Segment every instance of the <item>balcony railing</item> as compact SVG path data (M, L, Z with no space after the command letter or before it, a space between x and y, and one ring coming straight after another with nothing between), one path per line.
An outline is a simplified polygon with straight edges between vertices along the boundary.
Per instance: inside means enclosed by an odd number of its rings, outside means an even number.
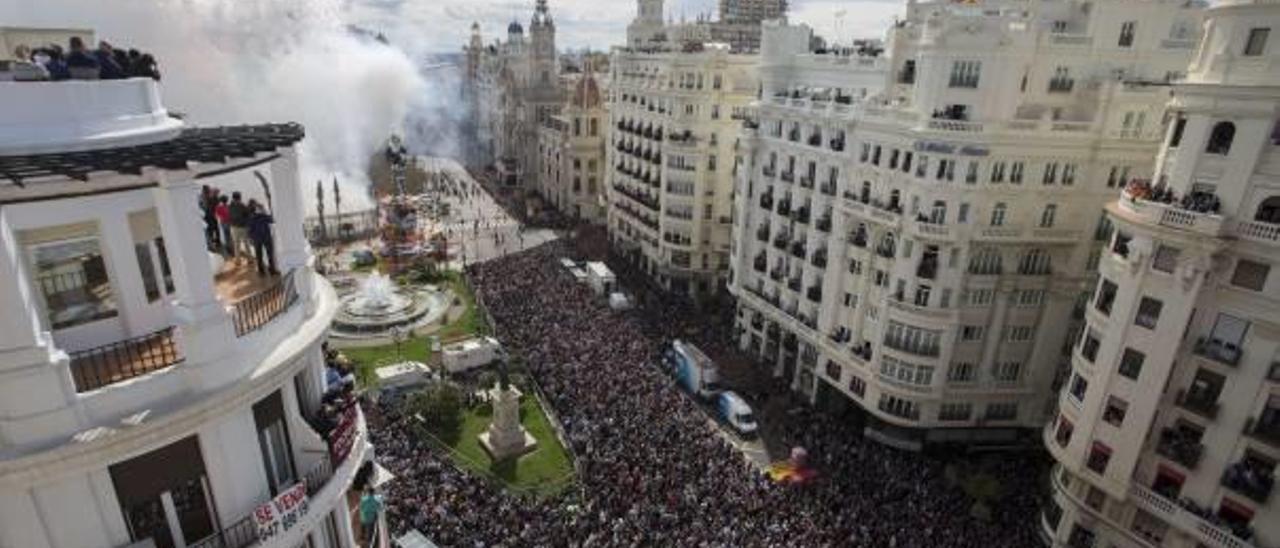
M1241 461L1230 466L1225 470L1221 480L1222 485L1247 497L1260 504L1265 504L1268 500L1274 486L1274 479L1273 472L1256 467L1245 461Z
M294 272L290 271L271 286L236 303L233 307L233 322L237 337L242 337L260 329L285 312L298 300L294 276Z
M1244 431L1246 435L1278 449L1280 449L1280 424L1275 421L1261 422L1254 418L1250 418L1246 423Z
M1135 483L1131 484L1130 493L1138 506L1176 527L1189 532L1207 548L1252 548L1252 544L1242 539L1223 526L1213 523L1198 513L1144 486Z
M174 329L170 328L127 340L73 353L70 357L70 368L77 393L83 393L151 373L184 361L174 341Z
M1195 354L1208 359L1226 365L1235 366L1239 364L1242 354L1239 344L1227 342L1216 339L1210 339L1200 338L1197 342L1193 350Z

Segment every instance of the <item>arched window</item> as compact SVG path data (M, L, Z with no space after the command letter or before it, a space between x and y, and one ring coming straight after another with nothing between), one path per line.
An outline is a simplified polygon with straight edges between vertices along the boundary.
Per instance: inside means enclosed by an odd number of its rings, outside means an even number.
M880 255L887 258L891 258L896 256L896 240L894 234L891 232L886 232L882 238L877 250Z
M1051 273L1051 261L1049 253L1045 250L1040 248L1035 248L1025 253L1022 258L1019 265L1019 273L1025 275L1046 275Z
M992 248L982 248L975 252L969 262L969 271L972 274L985 275L999 275L1002 271L1002 258L998 249Z
M1254 220L1263 222L1280 224L1280 196L1271 196L1266 199L1258 206Z
M1005 203L1001 202L996 204L993 209L991 215L990 226L1004 226L1005 219L1007 212L1007 207Z
M1211 132L1206 147L1206 153L1224 155L1228 155L1233 141L1236 128L1232 122L1226 121L1216 123Z
M947 207L946 202L941 200L933 202L929 218L929 222L933 224L946 224Z

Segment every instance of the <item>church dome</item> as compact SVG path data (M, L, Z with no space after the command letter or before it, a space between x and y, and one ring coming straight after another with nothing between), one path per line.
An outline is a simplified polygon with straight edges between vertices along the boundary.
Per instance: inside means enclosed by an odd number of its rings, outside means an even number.
M514 35L522 35L524 31L523 26L518 22L513 20L508 27L508 33Z

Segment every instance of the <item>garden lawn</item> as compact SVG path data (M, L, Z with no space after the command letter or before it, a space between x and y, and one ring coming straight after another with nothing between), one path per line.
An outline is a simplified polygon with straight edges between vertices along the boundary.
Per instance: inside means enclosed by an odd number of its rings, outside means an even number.
M478 435L486 430L490 423L490 408L486 405L464 411L464 421L459 438L453 445L454 452L453 457L459 466L485 476L495 476L512 489L540 495L552 495L560 492L572 482L573 469L569 455L561 445L535 396L526 393L521 400L521 420L526 429L539 443L535 450L520 457L499 463L493 463L479 442Z

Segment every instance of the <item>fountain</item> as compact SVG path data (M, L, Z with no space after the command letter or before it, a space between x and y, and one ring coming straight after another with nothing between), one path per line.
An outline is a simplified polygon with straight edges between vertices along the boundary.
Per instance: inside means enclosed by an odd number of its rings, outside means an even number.
M448 291L432 286L400 287L386 274L375 271L360 281L354 291L341 297L341 303L331 329L332 335L339 338L364 338L389 336L395 328L415 328L440 320L448 310L451 298Z

